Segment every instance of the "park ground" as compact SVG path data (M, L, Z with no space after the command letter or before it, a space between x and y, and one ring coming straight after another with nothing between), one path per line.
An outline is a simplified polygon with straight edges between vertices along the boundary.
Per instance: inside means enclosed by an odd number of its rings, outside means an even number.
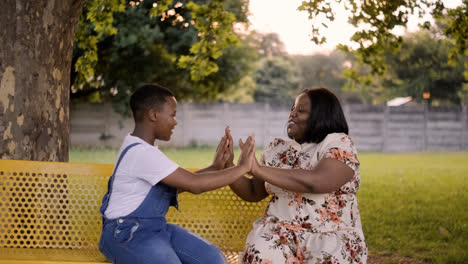
M383 264L468 263L468 210L466 210L468 202L468 152L440 152L436 153L362 153L358 156L361 163L361 187L358 193L359 205L363 227L369 249L369 264ZM167 156L182 166L189 168L197 168L210 165L215 148L205 147L198 148L171 148L163 149ZM108 164L113 163L117 154L117 149L72 148L70 154L70 162L104 163ZM257 157L262 152L258 150Z

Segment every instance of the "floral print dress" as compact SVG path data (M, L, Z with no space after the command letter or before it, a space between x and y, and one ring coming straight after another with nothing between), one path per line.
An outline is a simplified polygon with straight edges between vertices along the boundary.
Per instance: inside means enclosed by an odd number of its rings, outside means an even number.
M275 264L307 264L366 263L367 257L367 250L362 229L356 194L360 184L359 162L357 158L357 152L350 137L343 133L334 133L328 135L323 141L317 144L313 143L300 144L294 141L274 140L262 155L261 163L269 167L313 169L317 162L324 158L332 158L343 162L355 171L353 178L334 192L320 194L291 192L268 183L264 184L271 198L264 216L254 222L252 230L248 236L244 253L241 262L246 263Z

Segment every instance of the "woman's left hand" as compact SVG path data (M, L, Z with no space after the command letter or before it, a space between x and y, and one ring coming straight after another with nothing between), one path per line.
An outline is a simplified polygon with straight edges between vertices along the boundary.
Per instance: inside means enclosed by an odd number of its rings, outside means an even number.
M253 161L252 166L250 173L252 176L256 176L255 175L257 171L257 174L260 168L260 165L255 155L252 156Z

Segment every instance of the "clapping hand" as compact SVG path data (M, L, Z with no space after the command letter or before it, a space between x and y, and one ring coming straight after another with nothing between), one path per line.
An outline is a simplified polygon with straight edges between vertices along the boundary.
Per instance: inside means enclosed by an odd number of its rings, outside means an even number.
M232 143L232 138L229 129L229 127L225 127L225 135L222 137L220 142L217 147L213 163L213 167L217 170L219 170L223 169L227 167L231 164L233 165L233 159L234 157Z
M255 159L255 145L254 134L250 135L245 142L245 144L240 138L239 141L239 146L241 150L241 153L239 157L238 166L246 166L249 172L250 171L251 171L253 164L256 160Z
M225 153L225 155L229 155L225 164L225 168L228 168L234 166L234 161L233 163L234 158L233 143L233 139L230 132L229 126L228 125L225 129L225 136L228 142L228 145L227 150Z

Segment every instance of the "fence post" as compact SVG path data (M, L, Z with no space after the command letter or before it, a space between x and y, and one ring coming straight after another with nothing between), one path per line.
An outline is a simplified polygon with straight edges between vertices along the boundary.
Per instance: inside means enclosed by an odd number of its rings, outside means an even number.
M227 115L229 115L229 106L227 102L223 102L223 108L222 119L224 127L230 122L228 120L231 118Z
M349 123L350 117L350 106L349 104L345 104L344 106L343 104L343 109L345 117L348 123Z
M268 143L269 131L269 121L269 117L271 113L270 103L268 102L264 102L263 105L264 105L263 109L264 113L263 114L263 128L262 126L263 134L263 147L265 148L269 142Z
M225 102L223 102L223 127L221 128L221 132L222 130L224 135L224 128L232 123L232 113L230 110L231 107L230 106L231 103Z
M388 135L387 129L389 120L389 107L388 105L384 105L384 116L382 124L382 137L381 152L385 152L387 147L387 143L386 143Z
M345 117L346 120L349 128L349 131L348 132L349 136L353 137L354 136L350 133L352 132L350 128L350 119L351 121L350 112L350 105L348 104L344 104L343 106L343 110Z
M182 142L183 146L188 146L190 143L192 135L191 136L191 131L192 131L190 122L191 118L191 103L187 102L184 102L182 105L183 119L183 129L182 134L183 132L182 138Z
M423 134L424 132L423 150L426 151L427 151L428 137L428 122L429 108L427 103L425 103L424 106L424 125L423 130L424 128Z
M464 150L467 148L466 144L466 140L467 122L468 119L467 114L467 107L466 105L462 105L462 115L461 120L462 124L461 135L461 149L459 150Z

